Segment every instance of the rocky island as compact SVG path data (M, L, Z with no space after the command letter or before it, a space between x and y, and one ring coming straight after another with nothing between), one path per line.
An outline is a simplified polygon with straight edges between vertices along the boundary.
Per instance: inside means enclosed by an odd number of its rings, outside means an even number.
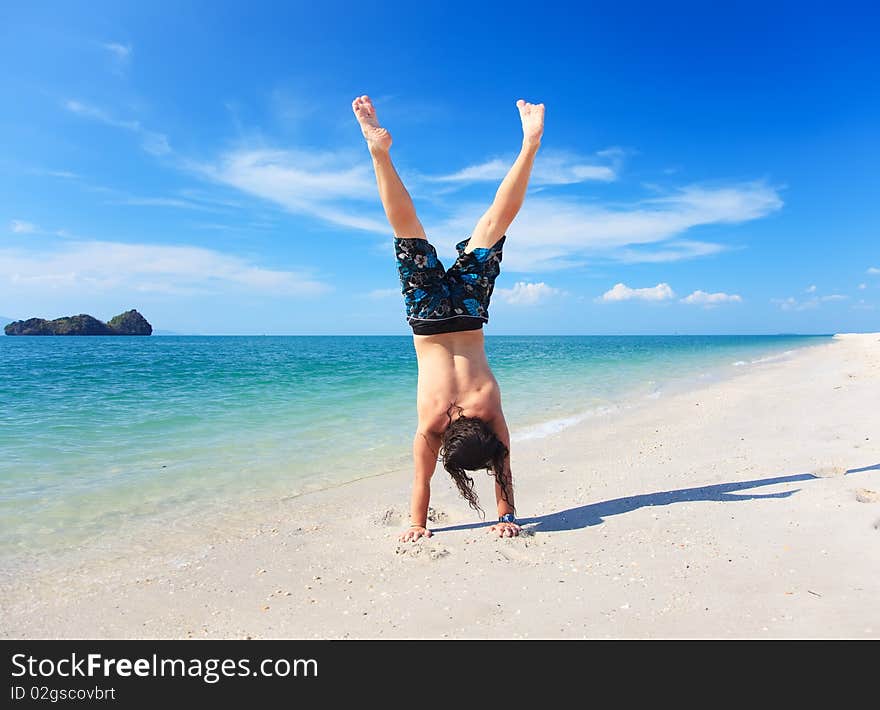
M136 310L130 310L116 316L106 323L86 314L82 314L50 320L35 318L13 322L5 326L4 333L10 336L42 336L65 335L83 336L102 335L127 335L148 336L152 334L152 325Z

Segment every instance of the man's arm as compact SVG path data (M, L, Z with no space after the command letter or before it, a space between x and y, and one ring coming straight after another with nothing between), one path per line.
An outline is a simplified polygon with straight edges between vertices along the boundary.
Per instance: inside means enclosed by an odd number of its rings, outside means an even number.
M415 470L411 501L411 527L400 536L400 541L414 541L422 537L431 537L431 532L426 528L428 510L430 498L430 482L436 467L441 438L440 434L428 430L424 430L420 427L415 436L413 443L413 454Z
M503 490L496 478L495 485L495 495L499 519L503 515L514 513L514 496L511 463L510 447L510 434L502 412L488 423L488 424L501 442L507 447L508 453L506 459L503 473L508 494L507 498L504 497ZM518 535L521 528L516 523L508 523L500 522L489 529L502 537L512 537Z

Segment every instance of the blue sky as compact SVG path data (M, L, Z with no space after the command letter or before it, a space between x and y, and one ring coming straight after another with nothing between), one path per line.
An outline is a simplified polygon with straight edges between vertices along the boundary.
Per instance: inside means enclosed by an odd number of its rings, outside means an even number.
M880 182L880 58L876 9L836 2L834 15L808 3L713 4L657 3L447 3L434 5L336 3L88 3L19 2L0 10L0 92L0 315L18 318L88 312L104 319L135 306L158 328L187 333L408 334L387 224L378 199L369 156L349 107L355 95L369 94L394 138L392 156L446 265L492 198L520 143L517 98L546 104L546 130L525 206L509 231L486 334L835 332L880 329Z

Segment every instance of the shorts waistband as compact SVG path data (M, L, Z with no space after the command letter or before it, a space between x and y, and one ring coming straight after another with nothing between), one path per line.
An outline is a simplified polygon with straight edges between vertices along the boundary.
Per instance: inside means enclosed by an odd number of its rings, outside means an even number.
M412 319L408 321L411 326L415 335L428 335L453 332L476 330L481 329L487 320L481 317L466 315L461 315L448 318L429 320L420 320Z

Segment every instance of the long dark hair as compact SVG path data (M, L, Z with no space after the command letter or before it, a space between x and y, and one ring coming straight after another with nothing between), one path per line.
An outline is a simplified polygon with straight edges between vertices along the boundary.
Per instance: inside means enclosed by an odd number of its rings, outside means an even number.
M503 499L513 507L510 480L506 473L505 464L509 454L508 448L482 420L476 417L462 416L463 408L453 403L446 412L450 422L442 437L440 455L444 468L449 472L461 495L468 503L471 508L484 515L474 488L474 479L466 472L485 468L490 476L494 477L501 489ZM451 413L453 407L457 408L459 416L453 421Z

